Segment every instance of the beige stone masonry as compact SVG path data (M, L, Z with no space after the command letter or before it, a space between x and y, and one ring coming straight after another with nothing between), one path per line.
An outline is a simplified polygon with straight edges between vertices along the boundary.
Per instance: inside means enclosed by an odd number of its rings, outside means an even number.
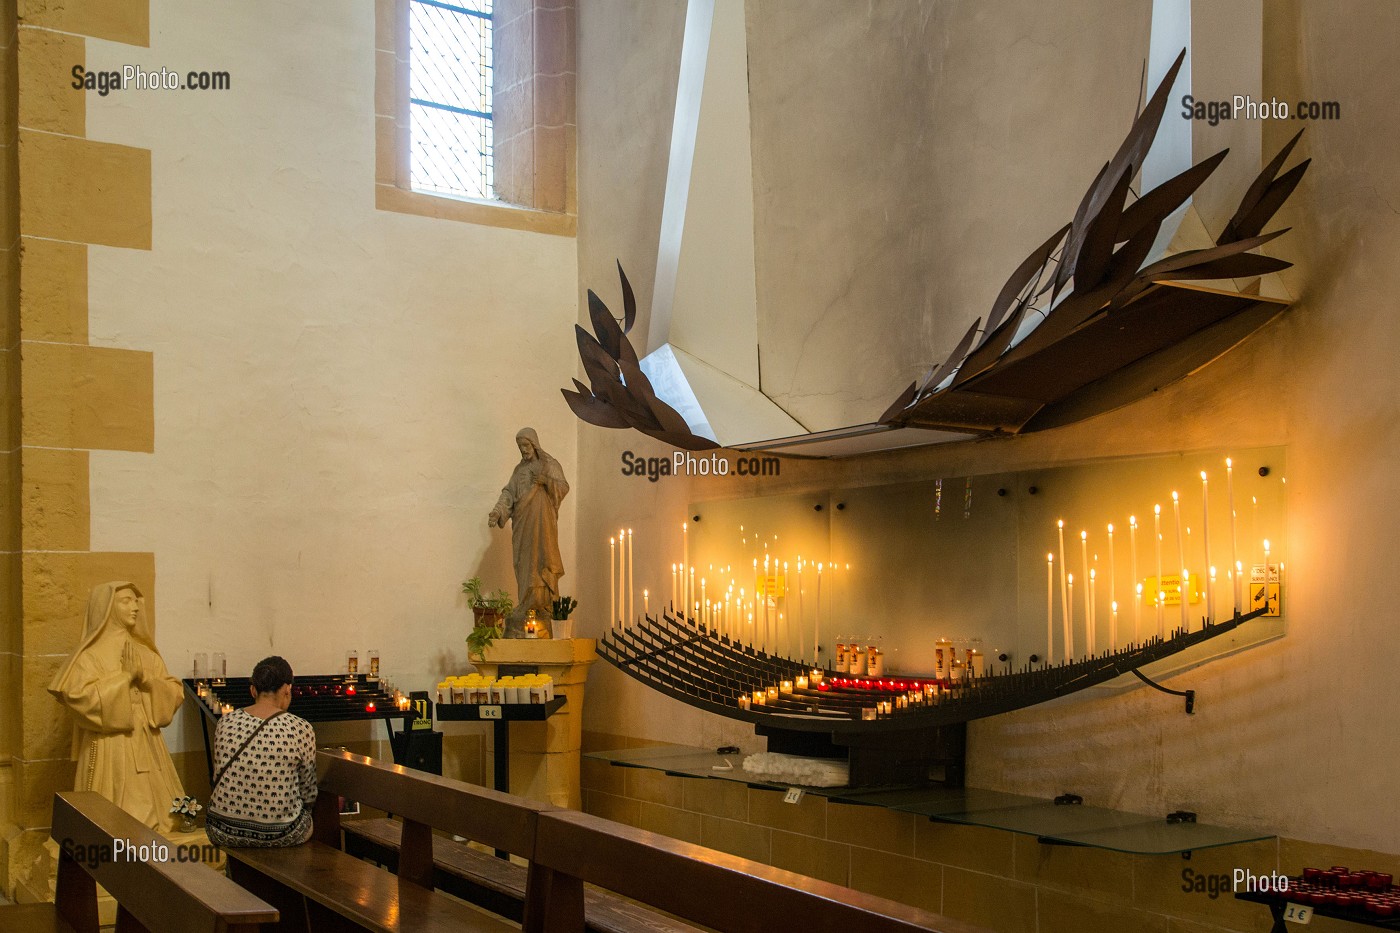
M590 639L498 639L484 653L484 660L475 665L487 677L497 676L500 665L531 665L554 680L556 694L567 698L567 703L546 722L519 722L510 726L510 792L574 809L581 809L580 760L584 695L589 665L596 661L596 642Z

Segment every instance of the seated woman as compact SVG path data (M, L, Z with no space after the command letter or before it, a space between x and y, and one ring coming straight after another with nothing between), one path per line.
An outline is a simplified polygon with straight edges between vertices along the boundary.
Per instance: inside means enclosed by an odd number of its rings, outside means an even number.
M255 703L221 717L216 730L214 762L216 770L205 820L210 841L222 847L273 847L298 845L309 840L312 829L312 807L317 796L315 762L315 734L309 722L286 712L291 702L293 673L287 661L274 655L259 662L252 673L250 690Z

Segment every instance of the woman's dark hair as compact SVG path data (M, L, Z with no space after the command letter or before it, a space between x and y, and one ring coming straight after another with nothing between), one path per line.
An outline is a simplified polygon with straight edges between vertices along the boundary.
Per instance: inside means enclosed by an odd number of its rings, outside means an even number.
M293 671L288 662L280 656L271 656L260 661L254 668L251 678L251 683L255 690L260 694L277 692L283 685L290 685L293 681Z

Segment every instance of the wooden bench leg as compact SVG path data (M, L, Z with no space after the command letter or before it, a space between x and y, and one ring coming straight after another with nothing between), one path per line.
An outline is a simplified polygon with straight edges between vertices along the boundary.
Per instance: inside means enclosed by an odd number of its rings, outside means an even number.
M585 926L583 884L580 879L530 863L528 873L522 927L523 933L583 933Z
M270 879L233 858L227 860L230 878L246 890L265 901L279 911L280 919L276 925L266 924L262 927L266 933L312 933L316 928L310 926L305 899L294 891Z
M100 929L95 880L68 853L60 850L56 879L56 910L78 933L96 933Z
M144 925L127 911L122 905L118 904L117 909L114 929L115 933L152 933Z

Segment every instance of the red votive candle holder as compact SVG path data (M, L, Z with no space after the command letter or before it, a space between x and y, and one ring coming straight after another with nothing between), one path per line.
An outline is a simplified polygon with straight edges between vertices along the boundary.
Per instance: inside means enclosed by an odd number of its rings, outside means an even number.
M1368 888L1375 890L1383 890L1389 888L1392 882L1392 875L1387 873L1372 872L1367 878L1366 884Z
M376 711L376 703L372 701L367 703L364 710L368 713L372 713Z

